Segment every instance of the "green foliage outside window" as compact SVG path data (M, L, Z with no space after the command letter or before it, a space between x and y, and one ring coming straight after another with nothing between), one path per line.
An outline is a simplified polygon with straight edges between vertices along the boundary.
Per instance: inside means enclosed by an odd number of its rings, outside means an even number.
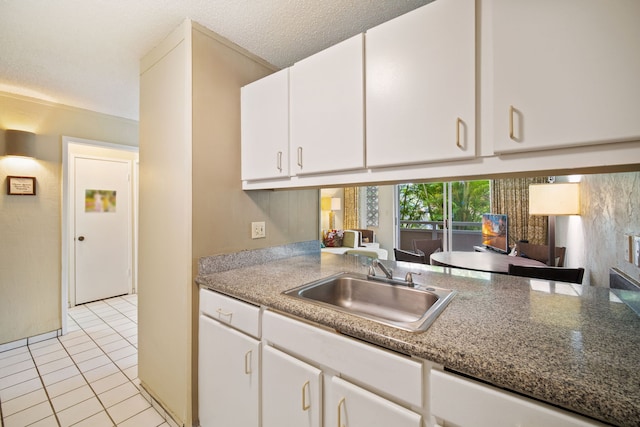
M418 184L404 184L399 186L400 221L443 221L443 183L420 183ZM478 181L458 181L452 183L452 213L454 222L480 222L482 214L490 212L490 180L480 180ZM405 228L421 228L418 224L405 225Z

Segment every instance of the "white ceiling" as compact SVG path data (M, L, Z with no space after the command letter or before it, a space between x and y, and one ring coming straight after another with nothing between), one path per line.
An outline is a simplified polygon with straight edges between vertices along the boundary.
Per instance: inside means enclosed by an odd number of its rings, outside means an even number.
M432 0L0 0L0 90L136 120L139 115L139 60L188 17L227 38L275 66L282 68L347 38L427 3Z

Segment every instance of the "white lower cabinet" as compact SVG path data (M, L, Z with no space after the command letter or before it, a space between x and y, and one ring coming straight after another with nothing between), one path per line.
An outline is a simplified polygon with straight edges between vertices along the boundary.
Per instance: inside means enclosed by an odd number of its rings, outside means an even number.
M321 371L312 366L269 346L264 346L262 356L262 427L321 427L322 403Z
M325 426L348 427L422 427L422 416L410 410L333 375L326 383L325 406Z
M445 426L453 425L457 427L499 427L532 426L575 427L604 426L599 423L544 404L538 403L530 399L523 398L511 393L448 373L432 370L430 375L431 383L430 397L432 414L436 417L440 425Z
M526 426L581 427L603 426L596 421L451 373L442 371L443 367L427 361L401 355L299 320L267 310L262 312L258 307L206 290L200 290L199 342L199 418L201 427L390 427L503 427Z
M225 324L236 320L251 319L257 322L258 308L206 290L202 290L200 300L201 313L199 317L199 363L198 380L199 402L199 418L201 427L219 427L228 426L259 427L260 371L260 344L258 340ZM213 315L220 316L221 321L211 319Z
M262 407L263 427L304 427L308 426L341 427L423 427L423 415L424 411L422 382L424 369L423 363L361 342L266 310L263 314Z

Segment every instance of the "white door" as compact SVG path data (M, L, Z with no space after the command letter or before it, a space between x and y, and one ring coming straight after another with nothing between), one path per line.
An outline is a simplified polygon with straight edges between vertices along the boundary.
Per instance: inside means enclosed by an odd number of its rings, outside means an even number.
M285 69L241 88L241 179L246 180L253 180L289 177L289 69Z
M365 155L364 148L364 36L360 34L295 63L290 69L290 174L295 175L309 174L363 168Z
M126 160L109 160L80 157L74 157L75 201L75 234L74 238L75 250L75 303L79 304L124 294L131 293L132 227L131 202L131 162Z
M352 427L423 427L422 416L410 410L354 385L337 377L333 376L327 383L325 408L326 414L325 425L329 426Z
M269 346L264 346L262 354L262 427L319 427L321 423L322 400L321 377L321 371L312 366Z
M434 2L371 29L366 32L366 167L387 166L474 157L476 153L475 128L475 115L476 96L475 79L476 73L475 2L471 0L451 0Z
M259 372L260 360L259 341L200 314L199 325L199 370L198 374L199 412L200 426L205 427L231 426L254 427L259 426Z
M628 1L570 0L559 2L519 0L502 0L492 2L492 51L487 79L492 81L493 109L485 117L493 121L495 153L534 150L580 145L639 140L640 132L640 85L637 80L640 73L640 1Z

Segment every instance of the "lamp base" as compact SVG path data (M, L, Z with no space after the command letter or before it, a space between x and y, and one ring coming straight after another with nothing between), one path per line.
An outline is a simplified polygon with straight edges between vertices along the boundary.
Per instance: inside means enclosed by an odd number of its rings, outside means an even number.
M547 265L554 267L556 266L555 253L555 249L556 245L555 242L555 225L556 215L548 215L548 244L549 248L548 255L548 260Z
M335 229L335 213L332 211L330 211L329 214L329 229Z

